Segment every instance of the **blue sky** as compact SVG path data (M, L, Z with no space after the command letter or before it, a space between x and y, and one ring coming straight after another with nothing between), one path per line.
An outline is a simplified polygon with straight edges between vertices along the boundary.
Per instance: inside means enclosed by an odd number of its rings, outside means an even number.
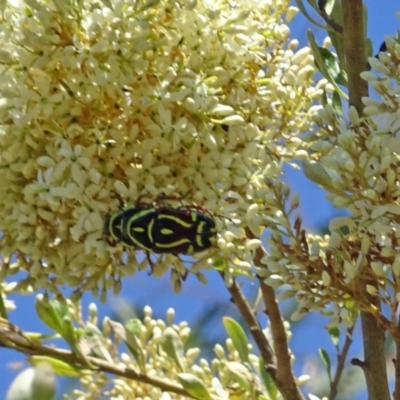
M190 278L184 283L182 291L179 295L173 294L172 289L168 276L158 279L149 276L145 273L139 273L134 278L124 280L122 296L128 303L140 308L147 303L151 306L158 317L163 318L169 306L175 308L177 321L187 320L194 323L210 303L222 304L226 309L226 315L237 316L234 306L230 303L228 294L218 275L214 273L207 274L210 284L205 286ZM317 229L324 225L339 210L335 210L326 202L324 192L303 178L300 172L288 168L286 172L286 179L292 183L293 192L298 192L301 197L301 205L300 212L307 228L312 230ZM302 367L306 364L311 368L315 367L314 360L318 360L318 347L323 347L331 351L328 338L322 328L327 321L316 315L310 315L294 327L295 334L291 342L293 352L296 356L295 370L298 374L302 373ZM396 17L396 11L400 9L400 4L394 1L383 2L374 0L365 1L369 10L368 33L373 42L375 53L384 39L385 35L395 34L399 26L399 21ZM37 320L34 310L34 297L13 296L18 305L17 311L10 313L11 320L25 330L48 332L44 326ZM1 349L0 379L0 398L5 398L6 391L16 373L10 367L11 363L23 361L23 356L11 350ZM292 36L298 38L302 45L306 45L306 32L311 26L302 16L298 16L291 28ZM98 305L101 318L120 306L118 299L110 297L110 301L104 305ZM210 328L210 336L218 337L222 332L222 325L216 320L214 328ZM361 341L357 338L352 349L352 356L359 356L361 352ZM320 43L326 34L316 27L311 27ZM359 400L365 398L365 393L360 395ZM91 301L87 297L85 305Z

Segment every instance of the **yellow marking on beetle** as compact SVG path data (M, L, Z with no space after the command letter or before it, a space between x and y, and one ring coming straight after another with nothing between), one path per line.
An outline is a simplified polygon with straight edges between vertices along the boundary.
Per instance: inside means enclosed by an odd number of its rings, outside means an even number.
M149 238L151 243L154 243L153 234L152 236L152 231L155 220L156 219L152 218L148 226L147 233L147 234Z
M121 219L118 225L114 226L114 221L121 215L117 214L110 217L107 230L108 230L108 232L112 238L112 239L117 241L121 239L115 234L113 233L117 230L120 235L122 232L122 226L123 226L122 221Z
M151 251L152 249L148 247L143 245L143 243L142 243L137 240L132 236L130 236L130 239L135 243L137 248L143 249L147 251Z
M174 233L174 231L170 229L166 228L163 228L159 231L164 235L169 235Z
M189 242L190 244L190 240L186 238L184 238L177 241L165 244L159 243L155 243L156 246L160 248L172 248Z
M146 246L141 242L135 238L135 236L130 234L130 230L128 230L127 234L129 238L134 244L133 246L131 245L126 245L126 247L133 248L138 248L143 249L147 251L151 251L152 250L151 247L148 247ZM133 229L134 231L136 230L134 229Z
M192 211L191 213L191 217L193 222L196 222L197 218L197 216L198 216L196 212Z
M205 221L202 221L198 224L197 229L197 233L201 233L200 234L203 232L203 228L205 224Z
M189 223L186 222L181 219L171 215L165 214L161 214L157 217L160 219L169 219L186 228L190 228L192 225L193 224Z
M142 227L135 227L134 226L133 231L141 233L142 233L146 230Z
M202 247L203 245L202 237L203 229L206 223L204 222L206 221L201 221L198 225L197 229L196 242L198 245L198 246Z

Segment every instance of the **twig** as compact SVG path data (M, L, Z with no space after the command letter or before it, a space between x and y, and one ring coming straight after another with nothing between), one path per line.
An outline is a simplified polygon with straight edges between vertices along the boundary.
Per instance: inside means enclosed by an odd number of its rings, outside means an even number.
M163 391L174 393L189 398L195 398L180 386L161 379L145 375L127 367L123 367L108 362L101 359L87 356L86 359L95 369L88 368L88 363L75 354L69 351L63 349L41 345L38 341L34 341L25 335L21 329L6 320L0 319L0 347L10 348L27 355L36 356L48 356L62 361L73 366L78 369L87 370L91 370L95 372L102 372L144 383L158 388Z
M280 312L274 289L264 283L264 278L258 277L264 302L266 309L266 313L269 317L270 321L270 328L273 340L277 363L276 369L277 373L276 375L277 385L285 400L299 400L304 399L296 383L294 375L291 366L291 360L284 322Z
M277 385L276 378L276 372L275 361L273 351L271 346L262 330L262 329L255 315L248 302L235 280L232 285L227 288L235 305L236 305L245 321L264 361L267 371L275 382ZM221 271L220 275L224 278L224 275Z
M318 11L319 15L323 18L328 25L332 27L335 32L342 33L343 31L343 27L329 16L325 10L326 0L320 0L318 3Z
M363 109L362 96L368 96L368 84L360 77L360 73L368 69L366 57L363 17L363 4L362 0L351 0L353 1L342 0L343 20L343 42L346 65L346 70L348 78L349 101L357 110L360 116L363 114ZM364 365L363 369L366 380L369 400L390 400L384 347L385 341L384 330L374 315L366 311L362 311L361 316L364 350ZM378 310L380 310L380 300L366 294L371 303Z
M360 115L362 115L364 106L362 102L362 97L368 96L368 87L367 82L360 77L360 73L368 69L368 65L366 60L366 56L364 31L362 6L362 0L344 1L342 1L343 17L343 46L346 63L346 70L348 78L349 103L355 107Z
M269 317L270 321L270 328L273 340L273 346L276 357L276 383L279 390L285 400L303 400L304 398L296 383L291 364L291 360L287 338L286 330L284 326L284 322L279 308L274 289L264 283L264 278L258 277L259 282L263 299L266 309L266 313ZM262 266L261 260L267 253L263 247L259 247L256 251L253 260L255 265ZM247 228L246 232L248 237L253 237L252 233Z
M342 350L338 353L337 358L337 364L335 374L333 379L330 385L330 389L329 400L334 400L338 393L338 387L345 367L345 363L350 347L352 343L352 335L354 330L355 322L353 326L347 329L346 338Z
M364 367L363 369L366 380L369 397L367 398L370 400L390 400L390 395L389 391L385 355L385 336L383 328L371 313L363 311L361 314L361 322L363 335L364 351ZM379 308L380 307L379 300L371 299L371 302L376 302L375 306Z
M393 400L400 400L400 342L396 340L396 359L394 360L395 372L395 387L394 389ZM398 318L397 324L397 328L400 329L400 318L396 317Z

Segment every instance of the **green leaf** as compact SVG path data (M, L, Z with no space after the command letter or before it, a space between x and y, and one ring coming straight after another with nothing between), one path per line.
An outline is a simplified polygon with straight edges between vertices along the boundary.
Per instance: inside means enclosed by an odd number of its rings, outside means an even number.
M109 352L106 341L104 337L102 332L97 328L97 326L89 322L85 326L84 332L80 339L80 347L85 349L84 353L91 356L108 361L109 362L114 362Z
M366 57L372 57L373 53L373 44L371 40L372 39L367 38L366 40L365 38L365 45Z
M181 340L179 336L173 328L167 327L164 332L161 343L163 349L169 357L173 359L181 371L184 371L183 360L184 354L183 349L183 345Z
M186 391L192 396L196 399L201 400L211 400L211 397L206 387L202 381L194 375L186 373L179 373L178 376L179 381Z
M56 332L61 335L63 334L63 330L62 317L65 315L62 315L61 308L57 305L57 301L50 301L47 294L43 295L37 295L35 305L37 313L40 319L48 326Z
M307 34L309 41L310 46L313 52L315 64L318 69L322 74L334 87L342 97L348 100L348 96L340 89L337 82L335 78L341 83L345 80L336 59L332 53L328 50L324 48L319 47L316 42L313 33L309 29Z
M129 351L136 360L138 364L141 371L144 372L145 368L145 358L142 347L140 343L139 337L141 332L141 328L142 324L140 320L136 319L130 319L124 326L117 322L110 320L108 321L111 327L115 333L123 339Z
M336 2L338 2L335 0L326 0L324 5L324 9L327 15L330 16L332 12Z
M333 92L332 101L332 106L335 113L337 115L340 117L342 117L342 105L341 98L337 91L335 91Z
M328 374L330 382L332 381L331 372L331 363L330 358L327 352L323 348L319 348L319 352L321 359Z
M225 365L231 374L234 381L238 383L244 391L249 391L254 383L254 377L251 371L243 364L239 362L231 361L233 362L226 362Z
M328 332L331 340L336 349L338 350L340 336L340 332L339 328L335 327L331 327Z
M89 366L91 365L84 355L81 350L80 344L78 340L77 328L74 325L69 315L63 317L62 324L63 328L61 334L64 339L68 344L73 352L77 355L81 357L82 361L83 361Z
M319 23L312 18L304 5L302 0L295 0L297 5L297 6L301 12L310 22L316 26L325 30L328 28L326 26Z
M334 30L328 30L328 34L334 47L339 60L339 63L341 70L346 70L346 65L344 51L343 34ZM341 26L343 26L342 3L341 1L336 1L331 11L328 15L337 23Z
M345 77L343 75L336 57L327 49L322 47L318 47L320 55L322 56L323 60L324 63L330 75L334 80L336 83L345 86L347 86L347 81Z
M2 291L0 291L0 317L5 319L8 320L7 311L4 303L4 299L2 293Z
M216 270L220 271L224 271L226 268L226 262L220 257L213 259L213 265Z
M71 319L69 316L65 316L62 321L63 326L63 330L62 335L71 348L71 349L75 349L77 345L78 341L77 334L76 336L75 328Z
M230 337L235 348L238 351L240 359L245 362L249 362L249 355L248 340L246 335L242 327L233 319L228 317L224 317L223 322L225 329L229 337Z
M49 356L33 356L28 358L28 362L33 365L37 365L41 362L45 362L49 364L53 369L56 374L60 376L75 377L79 377L80 375L79 370L73 365L60 360Z
M303 170L304 174L308 179L317 184L323 187L327 188L332 187L332 181L329 175L321 164L316 162L308 162L304 161L302 165L303 165Z
M264 361L262 357L259 357L259 368L260 374L271 400L273 400L277 399L278 394L278 390L276 385L271 376L266 369Z

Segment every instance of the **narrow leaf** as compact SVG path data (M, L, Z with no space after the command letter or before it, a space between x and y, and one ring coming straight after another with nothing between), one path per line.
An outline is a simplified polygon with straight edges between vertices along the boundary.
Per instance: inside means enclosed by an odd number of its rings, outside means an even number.
M33 356L28 358L28 362L33 365L37 365L41 362L45 362L49 364L53 369L56 374L60 376L75 377L80 377L79 370L73 365L65 362L48 356Z
M342 117L342 105L341 98L337 91L335 91L333 92L332 101L332 106L335 113L337 115L340 117Z
M328 332L331 340L336 349L338 349L339 342L340 336L340 332L339 328L335 327L331 327Z
M276 399L278 394L278 390L271 376L266 369L264 361L262 357L259 357L259 371L262 379L269 395L272 400Z
M145 356L139 339L141 332L141 328L142 324L139 319L130 319L125 325L125 330L126 344L128 348L132 354L135 358L140 368L144 373L145 369Z
M246 335L244 331L240 325L233 319L228 317L224 317L223 322L225 329L229 337L230 337L235 348L238 352L241 360L245 362L249 362L249 357L248 340Z
M346 67L344 51L343 34L334 30L328 30L328 34L331 40L333 47L334 47L339 60L340 70L346 70ZM343 26L342 3L341 1L336 1L329 15L338 25Z
M331 70L336 76L338 69L332 65L332 59L327 56L327 51L334 59L334 56L326 49L320 48L317 44L314 37L313 33L309 29L307 34L309 41L310 47L312 48L315 61L315 65L325 78L332 84L342 97L348 100L348 97L339 87L333 76L331 74ZM325 64L328 63L329 67ZM329 59L324 58L328 57Z
M45 295L38 295L36 298L35 306L38 315L43 322L52 329L61 335L63 330L62 321L62 317L60 316L59 309L55 307L55 303L50 301L46 293Z
M320 348L319 351L320 356L326 370L327 371L330 382L332 381L331 372L331 363L330 358L327 352L322 348Z
M111 327L115 333L123 339L129 351L136 360L142 372L144 372L145 363L143 350L140 344L139 336L141 331L141 321L137 319L132 319L127 322L124 326L117 322L110 320L108 321Z
M83 350L84 354L103 359L109 362L113 362L112 358L107 347L106 341L104 337L102 332L97 328L97 326L91 323L87 323L83 334L80 339L80 346Z
M327 15L330 17L336 2L336 0L326 0L324 3L324 9Z
M8 320L7 311L4 303L4 299L1 290L0 292L0 317L1 317Z
M325 30L327 29L327 27L319 23L312 18L304 5L302 0L295 0L297 5L297 6L301 12L310 22L316 26Z
M73 350L77 347L78 341L77 334L76 336L75 328L70 317L69 316L65 316L62 321L63 327L62 336Z
M163 349L169 357L173 359L181 371L185 370L184 369L183 364L183 358L184 354L182 341L174 329L170 327L166 327L162 340L162 345Z
M253 383L254 377L250 370L243 364L239 362L235 362L231 361L233 362L226 362L226 364L225 364L227 368L231 374L233 379L241 386L243 390L248 391L251 387Z
M320 163L312 162L314 163L308 162L303 162L303 170L304 174L308 179L317 184L323 187L328 187L328 188L332 186L331 179L329 175L324 168Z
M182 373L177 376L180 382L184 389L188 391L190 395L199 400L211 400L211 397L206 387L202 381L194 375L186 373Z

